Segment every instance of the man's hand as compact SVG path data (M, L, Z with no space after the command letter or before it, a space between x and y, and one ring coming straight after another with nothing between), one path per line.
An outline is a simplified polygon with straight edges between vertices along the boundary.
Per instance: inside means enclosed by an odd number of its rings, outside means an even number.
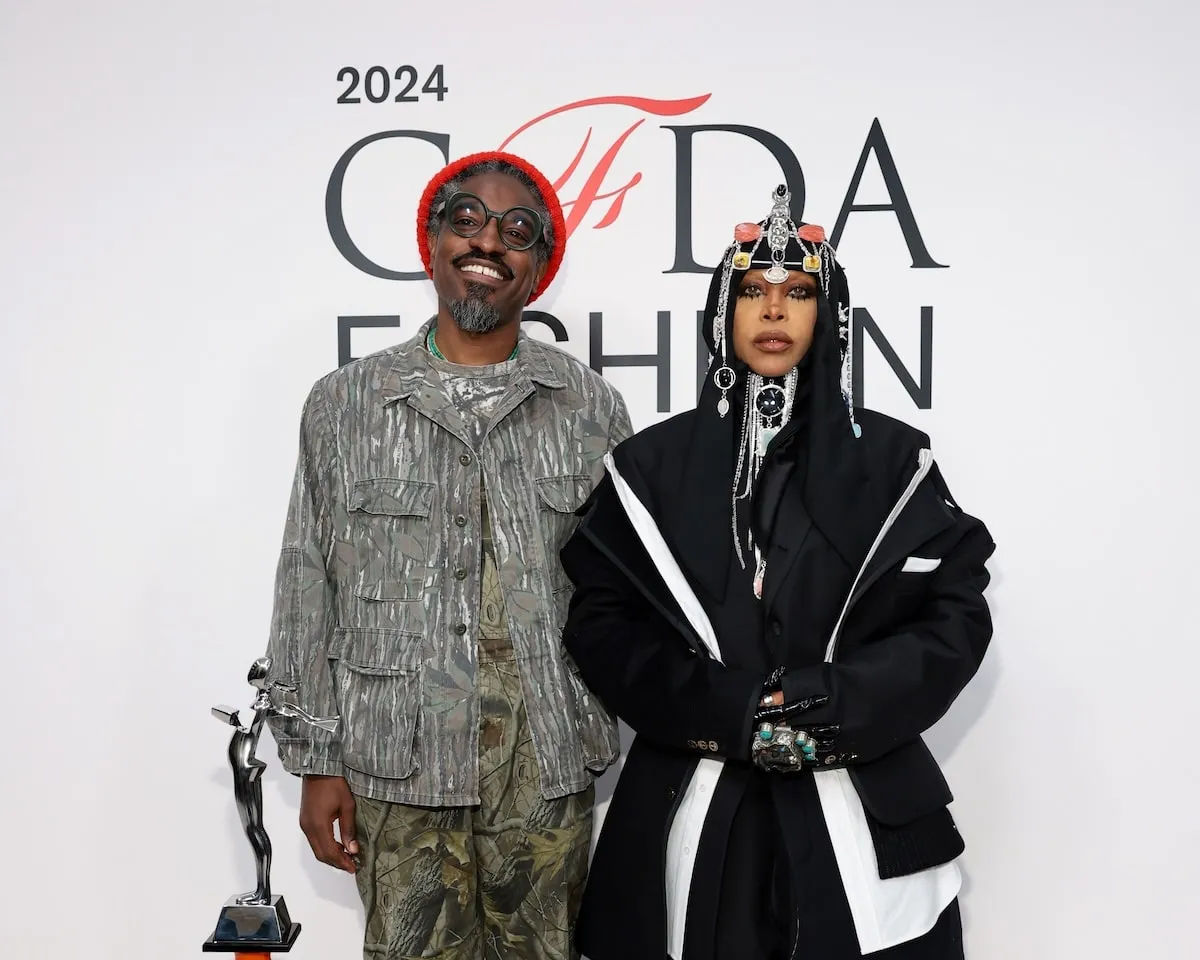
M355 874L357 867L353 858L360 851L355 836L355 803L347 782L344 777L307 775L303 779L300 814L300 825L317 859L336 868ZM334 835L333 824L338 821L341 843Z

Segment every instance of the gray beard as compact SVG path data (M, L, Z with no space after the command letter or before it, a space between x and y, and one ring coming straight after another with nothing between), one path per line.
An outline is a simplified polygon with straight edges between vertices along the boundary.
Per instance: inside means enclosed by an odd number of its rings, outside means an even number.
M448 305L449 311L458 328L466 333L483 334L492 332L500 326L501 318L497 308L487 299L490 289L487 285L471 282L466 283L467 296L462 299L451 301Z

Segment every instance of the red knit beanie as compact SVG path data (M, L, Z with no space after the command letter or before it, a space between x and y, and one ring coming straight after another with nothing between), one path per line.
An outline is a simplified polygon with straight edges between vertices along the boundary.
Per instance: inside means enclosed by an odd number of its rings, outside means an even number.
M423 192L417 212L417 241L423 265L427 274L432 278L431 255L427 226L434 197L440 188L470 167L492 160L504 161L519 169L529 177L537 187L550 218L554 240L546 270L540 282L532 292L527 302L532 303L550 286L561 264L566 247L566 228L561 206L553 187L540 171L527 161L512 154L496 151L487 151L464 156L445 167L434 176Z

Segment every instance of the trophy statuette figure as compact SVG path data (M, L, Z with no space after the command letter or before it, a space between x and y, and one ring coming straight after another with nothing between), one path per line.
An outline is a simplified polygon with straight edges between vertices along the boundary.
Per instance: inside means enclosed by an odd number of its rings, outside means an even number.
M244 726L236 709L225 706L212 707L214 717L235 728L228 747L228 757L233 776L235 804L256 862L256 885L254 890L231 898L223 906L214 932L203 944L203 951L235 953L240 957L268 957L270 952L289 952L300 932L301 925L292 921L282 896L272 893L270 884L271 844L263 823L261 774L267 765L254 755L267 717L274 715L294 717L332 733L338 727L338 718L316 718L294 705L275 700L272 696L268 679L271 660L264 657L253 661L247 680L257 692L252 705L253 714Z

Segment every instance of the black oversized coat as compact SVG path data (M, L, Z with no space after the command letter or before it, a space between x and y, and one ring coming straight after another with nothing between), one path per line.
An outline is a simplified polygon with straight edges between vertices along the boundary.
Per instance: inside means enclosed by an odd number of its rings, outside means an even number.
M777 491L762 618L767 643L735 645L740 653L723 664L708 658L631 526L609 478L600 485L583 509L577 531L562 552L563 565L576 587L564 633L564 643L589 688L635 732L594 856L578 928L578 945L591 960L661 960L666 951L665 850L674 810L699 759L720 756L734 775L748 776L754 712L768 674L783 664L785 697L826 696L829 701L804 717L804 725L838 724L837 751L847 763L867 815L882 876L900 876L953 860L965 847L947 808L953 794L921 736L943 715L977 670L991 638L991 617L983 595L990 578L984 565L995 548L986 526L957 507L934 464L863 568L864 543L870 543L916 470L928 437L905 424L869 411L857 412L863 435L854 448L871 480L851 505L858 533L826 530L858 576L841 625L835 662L827 664L811 642L789 642L815 584L796 582L794 562L802 516L822 525L820 497L801 506L800 480ZM688 412L652 427L620 445L615 464L656 520L674 514L676 529L687 530L672 547L679 564L699 591L721 580L707 570L702 531L728 522L728 512L710 517L699 503L692 530L678 518L689 510L687 469L690 428Z

